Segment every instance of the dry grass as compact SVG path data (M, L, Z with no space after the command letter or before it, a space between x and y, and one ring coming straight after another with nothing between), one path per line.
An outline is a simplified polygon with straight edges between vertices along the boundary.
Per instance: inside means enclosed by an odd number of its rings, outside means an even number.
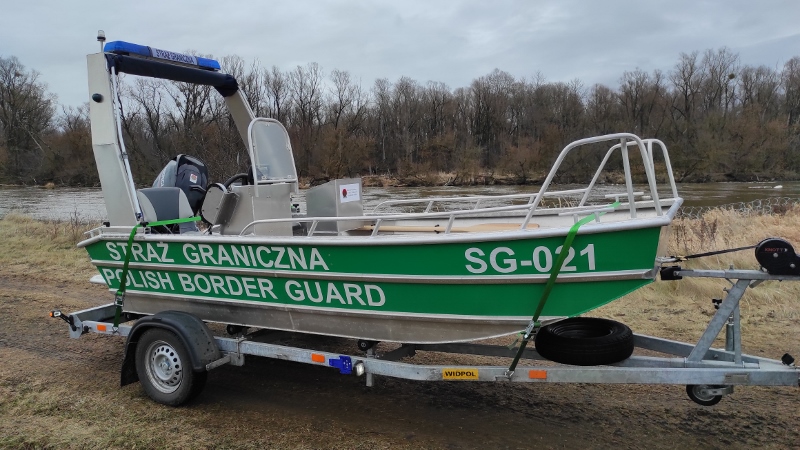
M83 239L85 231L100 225L81 220L76 214L69 221L38 221L26 216L11 214L0 220L0 264L5 275L22 276L33 280L42 279L59 282L85 281L96 272L84 250L76 248L76 244Z
M610 317L625 322L636 332L681 340L695 341L701 335L714 311L711 298L723 298L726 294L723 289L731 286L726 280L703 278L686 278L680 281L658 281L619 300L594 311L592 315ZM796 245L800 245L800 208L796 207L776 214L762 215L747 215L727 210L711 210L698 219L681 218L673 222L669 250L671 255L685 255L753 245L768 237L781 237ZM777 358L786 351L795 354L800 353L800 328L795 325L800 316L800 283L782 282L766 282L755 288L749 289L740 302L744 351L757 354L765 353L770 357ZM759 267L752 249L695 259L680 264L683 268L704 269L755 269ZM721 336L716 345L724 345Z

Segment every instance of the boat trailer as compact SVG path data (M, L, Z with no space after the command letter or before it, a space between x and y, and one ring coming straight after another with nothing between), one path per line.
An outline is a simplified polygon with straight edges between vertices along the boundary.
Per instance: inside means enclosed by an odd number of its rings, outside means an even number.
M788 353L778 360L743 354L741 342L740 301L747 289L766 281L800 281L798 275L776 275L756 270L690 270L674 266L661 268L662 280L675 280L687 277L718 278L728 280L731 284L724 299L714 299L716 311L696 345L658 337L634 334L634 344L637 349L660 353L667 356L633 356L618 363L600 366L570 366L545 360L533 349L525 349L522 358L535 364L522 364L511 372L507 366L461 365L421 365L402 360L421 351L513 358L519 349L504 346L469 343L429 344L404 344L393 350L378 353L374 342L358 340L359 355L350 355L276 344L292 333L261 329L245 335L240 327L229 326L227 330L232 337L212 336L203 322L186 313L170 311L112 326L116 306L112 303L65 315L56 310L50 314L69 323L71 338L77 338L88 332L128 337L122 371L122 385L136 381L135 366L146 362L135 360L137 338L148 328L166 328L174 332L188 350L188 357L195 373L202 373L225 364L244 365L245 354L334 368L342 374L364 376L367 386L373 386L377 375L418 381L467 381L545 383L646 384L684 384L691 400L705 406L715 405L724 396L732 393L735 386L799 386L800 371ZM725 349L711 347L723 328L725 332ZM167 373L163 375L169 388Z

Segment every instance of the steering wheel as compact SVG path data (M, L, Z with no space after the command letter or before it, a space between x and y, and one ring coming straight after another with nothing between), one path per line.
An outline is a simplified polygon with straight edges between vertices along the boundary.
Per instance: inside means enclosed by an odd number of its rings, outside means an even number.
M239 173L234 175L224 182L223 184L226 188L230 188L231 185L235 182L241 180L242 185L249 185L249 180L250 174L246 173Z

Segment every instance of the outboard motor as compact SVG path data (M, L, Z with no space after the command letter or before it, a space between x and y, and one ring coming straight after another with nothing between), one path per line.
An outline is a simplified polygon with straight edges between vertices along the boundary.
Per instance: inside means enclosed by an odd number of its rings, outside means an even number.
M206 165L199 159L192 156L180 154L171 160L162 170L153 183L153 187L179 187L185 193L193 212L197 214L204 199L208 182L208 171Z
M198 214L206 194L206 187L208 183L208 171L206 165L198 158L189 155L179 154L164 167L153 183L153 187L179 187L185 194L193 214ZM199 230L194 222L190 222L171 226L178 232L182 233Z
M778 275L800 275L800 257L796 254L794 249L790 243L783 239L779 238L767 238L762 241L756 246L755 253L756 258L759 263L769 274Z

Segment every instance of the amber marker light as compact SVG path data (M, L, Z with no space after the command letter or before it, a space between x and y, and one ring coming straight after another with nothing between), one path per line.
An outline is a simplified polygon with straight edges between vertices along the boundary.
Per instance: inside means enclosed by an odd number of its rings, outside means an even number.
M321 363L325 363L325 356L321 354L316 353L312 353L311 356L311 360L314 362Z
M96 329L101 332L106 332L107 330L107 326L104 324L97 324Z
M529 378L532 379L543 379L541 380L547 379L547 371L543 370L530 370L529 373Z

